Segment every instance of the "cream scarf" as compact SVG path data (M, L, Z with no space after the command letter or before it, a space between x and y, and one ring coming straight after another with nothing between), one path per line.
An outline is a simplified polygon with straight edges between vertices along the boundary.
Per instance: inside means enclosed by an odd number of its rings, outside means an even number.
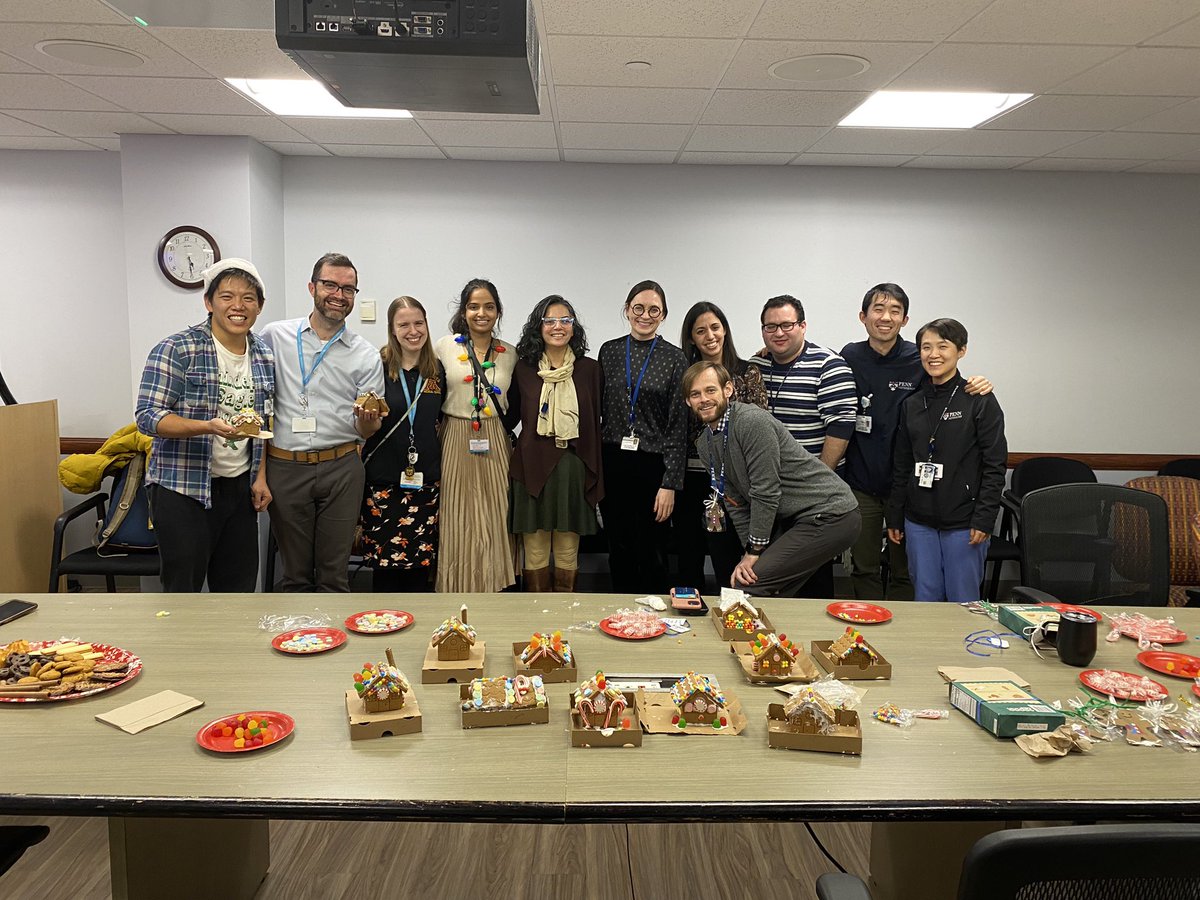
M543 382L539 400L539 412L537 430L538 435L554 437L557 447L566 447L569 440L579 437L579 413L577 393L573 382L574 352L568 348L564 364L557 369L553 368L547 356L543 353L539 363L538 374Z

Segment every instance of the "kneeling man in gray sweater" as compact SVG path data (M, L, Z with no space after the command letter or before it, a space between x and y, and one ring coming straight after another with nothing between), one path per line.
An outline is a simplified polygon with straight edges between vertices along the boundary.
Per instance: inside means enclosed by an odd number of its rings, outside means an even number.
M849 547L858 537L860 526L858 504L850 489L835 472L799 445L782 424L764 409L732 400L733 388L730 374L722 365L700 361L686 370L682 385L685 401L704 426L696 442L699 457L710 473L711 492L705 504L705 523L711 532L733 527L745 551L732 576L732 585L756 596L796 596L814 570Z

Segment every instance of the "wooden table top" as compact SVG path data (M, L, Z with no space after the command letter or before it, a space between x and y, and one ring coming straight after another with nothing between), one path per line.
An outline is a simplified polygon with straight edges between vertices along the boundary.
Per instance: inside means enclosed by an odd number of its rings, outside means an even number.
M597 631L567 632L568 626L608 615L627 602L608 595L188 595L94 594L30 595L40 610L0 629L0 642L68 637L121 646L144 660L142 675L118 689L72 702L0 704L0 812L23 813L556 821L641 821L698 819L955 819L1185 817L1200 815L1200 755L1110 743L1061 759L1031 760L1010 741L994 738L960 712L905 729L873 721L868 711L888 701L907 708L950 707L937 665L1004 665L1031 681L1033 693L1049 702L1084 695L1076 669L1035 655L1023 642L984 661L964 651L963 636L997 624L953 604L892 603L893 621L863 630L895 668L891 681L865 682L862 757L767 748L765 708L782 697L770 687L750 685L708 619L694 618L692 632L643 642L619 641ZM550 724L464 730L460 724L457 685L421 685L420 668L430 633L466 599L471 620L488 649L486 675L512 674L511 644L539 631L562 629L573 645L581 675L595 671L653 673L709 672L739 698L750 722L742 735L647 735L641 749L587 749L568 746L568 684L548 685ZM414 685L424 720L421 734L350 741L343 696L360 664L380 659L388 645ZM388 637L351 634L345 647L307 658L276 653L258 622L263 615L326 612L338 628L350 613L390 606L414 613L416 624ZM217 755L199 748L193 736L208 720L250 709L277 710L295 717L296 733L277 746L245 754ZM168 688L203 699L206 706L135 736L96 721L94 716ZM825 602L777 599L763 604L777 628L799 643L836 638L845 625L824 612ZM1105 643L1103 624L1096 666L1141 672L1134 640ZM1172 611L1189 636L1200 633L1200 610ZM1146 672L1177 695L1190 691L1191 682ZM1194 638L1174 650L1197 653Z

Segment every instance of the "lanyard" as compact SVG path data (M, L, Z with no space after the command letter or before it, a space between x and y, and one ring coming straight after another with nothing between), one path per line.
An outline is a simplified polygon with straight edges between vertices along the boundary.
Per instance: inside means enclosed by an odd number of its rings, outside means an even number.
M710 458L709 472L710 476L710 486L716 493L718 498L723 500L725 495L725 464L729 433L729 423L727 422L723 434L723 441L721 455L721 464L719 478L716 471L714 448L711 429L706 428Z
M782 392L787 380L792 373L796 364L803 354L805 348L802 347L801 352L794 358L773 392L769 392L768 397L768 410L774 414L777 400ZM775 365L772 361L772 374L775 367Z
M298 327L296 338L297 349L302 385L302 394L306 394L307 386L329 349L346 330L345 324L316 354L312 369L306 372L302 339L303 324Z
M414 442L416 411L416 404L413 399L413 395L420 397L425 380L423 376L419 374L416 383L414 391L410 396L406 374L401 372L400 382L408 408L406 414L409 421L410 429L410 445Z
M659 337L656 335L651 345L641 369L636 385L632 381L632 370L631 355L632 337L627 335L626 348L626 368L627 394L629 398L629 423L630 431L632 435L635 416L635 408L642 384L645 376Z
M957 392L959 385L956 385L949 398L941 416L938 417L929 438L928 445L929 452L928 461L932 462L936 444L936 434L950 409L950 407ZM929 409L927 397L926 402L926 410Z

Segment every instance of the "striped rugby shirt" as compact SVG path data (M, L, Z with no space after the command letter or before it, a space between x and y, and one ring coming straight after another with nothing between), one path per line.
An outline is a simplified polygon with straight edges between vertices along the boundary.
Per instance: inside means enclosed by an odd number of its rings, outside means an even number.
M751 362L760 368L768 397L768 410L784 425L795 440L810 453L820 456L826 436L849 440L854 432L857 398L856 385L851 370L842 357L830 350L806 341L800 353L791 364L778 365L769 357L752 357Z

